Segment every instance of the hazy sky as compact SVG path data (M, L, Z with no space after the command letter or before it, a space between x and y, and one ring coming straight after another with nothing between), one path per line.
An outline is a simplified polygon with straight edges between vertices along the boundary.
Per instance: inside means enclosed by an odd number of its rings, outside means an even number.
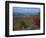
M13 13L39 13L40 12L40 8L33 8L21 7L14 7L13 9Z

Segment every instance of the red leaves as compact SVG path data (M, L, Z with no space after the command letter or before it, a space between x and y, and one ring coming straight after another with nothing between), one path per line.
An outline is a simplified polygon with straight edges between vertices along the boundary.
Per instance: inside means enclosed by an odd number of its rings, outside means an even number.
M39 26L40 26L40 17L34 17L33 20L33 24Z

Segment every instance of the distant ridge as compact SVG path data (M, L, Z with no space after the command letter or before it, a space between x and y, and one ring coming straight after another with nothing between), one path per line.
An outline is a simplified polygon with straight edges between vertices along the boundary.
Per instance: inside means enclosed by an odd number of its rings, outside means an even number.
M36 14L24 13L13 13L13 16L29 16L40 15L38 13Z

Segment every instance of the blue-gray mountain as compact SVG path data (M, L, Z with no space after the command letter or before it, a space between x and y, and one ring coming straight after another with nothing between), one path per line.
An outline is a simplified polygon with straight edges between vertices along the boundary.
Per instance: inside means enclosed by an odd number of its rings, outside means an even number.
M13 13L13 16L30 16L39 15L39 13L34 14L32 13Z

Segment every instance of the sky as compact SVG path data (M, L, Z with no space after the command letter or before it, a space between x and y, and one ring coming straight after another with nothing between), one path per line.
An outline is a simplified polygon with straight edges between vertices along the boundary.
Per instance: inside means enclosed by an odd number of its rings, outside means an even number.
M38 14L40 12L40 8L35 8L23 7L13 7L13 14L17 13L26 14Z
M37 13L41 10L38 8L30 8L24 7L26 8L22 7L14 7L13 10L14 13L18 12L16 13L20 12L18 13L28 13L26 12L31 13L36 13L37 11Z

